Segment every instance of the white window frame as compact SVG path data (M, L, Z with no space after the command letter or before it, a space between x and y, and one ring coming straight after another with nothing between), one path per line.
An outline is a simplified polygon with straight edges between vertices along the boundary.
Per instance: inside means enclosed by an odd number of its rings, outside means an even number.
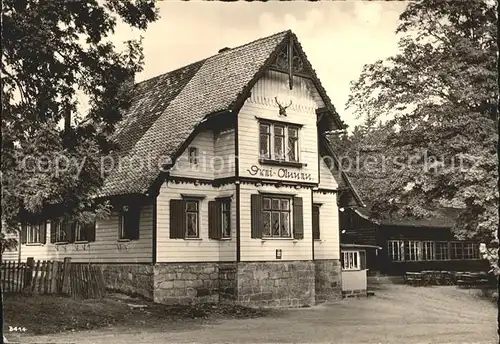
M266 121L259 121L259 141L258 139L259 146L258 148L259 158L263 160L280 161L294 163L300 163L300 126L294 124L290 124L278 122ZM280 126L284 128L284 159L279 157L275 156L275 126ZM289 129L295 129L297 132L297 136L296 140L297 144L297 151L295 152L296 160L289 160ZM268 154L264 155L261 151L261 144L263 135L267 135L269 142L269 150ZM260 130L261 126L268 126L269 130L267 134L262 134Z
M41 233L40 226L45 225L43 224L35 224L37 225L30 224L26 224L26 244L38 244L42 243Z
M361 269L361 265L360 252L358 251L353 250L350 250L346 251L342 251L342 270L345 271L360 271Z
M420 255L419 260L426 261L434 261L435 259L435 242L433 241L421 241L420 244Z
M188 158L189 164L191 167L195 167L199 165L199 151L198 147L192 146L191 145L188 149ZM191 153L193 152L194 154Z
M222 199L220 204L221 214L221 237L225 239L227 239L231 238L231 229L232 231L231 224L231 200L229 199ZM224 232L224 224L226 221L229 229L229 234L227 235L228 234ZM225 209L225 206L227 206L227 209Z
M185 239L196 239L200 238L200 201L196 199L186 199L185 202L184 214L185 228ZM194 235L188 235L188 214L196 214L196 234ZM192 203L196 204L196 211L190 210L188 210L188 203Z
M479 259L479 249L475 243L469 243L471 242L467 243L463 243L462 250L462 260L470 260Z
M405 261L420 261L421 255L421 242L416 240L410 240L405 242ZM407 255L407 251L408 253L408 258Z
M450 260L450 255L449 242L445 241L436 241L435 244L435 255L434 257L436 261L439 261ZM438 249L438 247L441 248L445 247L445 250ZM444 254L442 253L445 252Z
M389 240L388 243L388 255L390 259L394 262L401 262L405 261L405 244L403 240Z
M293 207L292 198L288 196L264 195L262 197L262 218L263 220L266 213L270 213L271 219L270 225L271 225L270 231L270 235L266 234L263 229L262 237L266 239L294 239L293 220L293 216L292 211ZM281 227L281 213L288 213L288 225L289 235L287 236L283 235L281 228L280 229L280 235L273 235L272 220L272 213L274 212L279 214L280 227ZM278 200L280 205L280 209L272 209L273 200ZM288 210L281 209L281 201L288 201ZM264 208L264 199L269 199L271 204L270 208Z
M63 228L63 224L64 220L60 219L58 220L53 221L55 222L51 222L51 231L54 230L55 232L55 243L57 244L62 243L66 243L68 242L68 238L66 238L66 232Z

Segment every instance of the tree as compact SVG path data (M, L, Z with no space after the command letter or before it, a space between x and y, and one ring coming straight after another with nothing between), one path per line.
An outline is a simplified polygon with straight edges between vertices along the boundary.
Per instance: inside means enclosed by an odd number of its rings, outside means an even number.
M463 204L464 208L454 228L456 237L479 239L494 248L498 248L498 166L497 149L498 141L497 20L497 2L484 0L462 1L447 0L443 1L424 0L410 3L401 16L397 31L401 36L398 55L365 66L358 80L351 84L351 94L346 106L354 109L357 115L372 121L390 115L394 118L383 124L394 131L384 140L384 154L389 157L388 181L380 191L375 207L379 210L400 211L418 216L426 216L429 206L436 206L443 201ZM495 265L498 274L497 259Z
M7 232L16 230L20 222L33 222L64 216L73 216L85 223L108 212L107 205L97 202L95 196L103 181L99 159L114 148L111 138L115 125L128 105L131 78L142 69L143 58L140 40L128 40L123 50L118 48L109 40L119 20L136 29L143 30L158 17L153 0L93 0L79 1L57 0L4 0L2 6L2 148L2 226ZM89 98L89 110L85 111L78 106L79 92ZM1 237L2 251L13 243Z

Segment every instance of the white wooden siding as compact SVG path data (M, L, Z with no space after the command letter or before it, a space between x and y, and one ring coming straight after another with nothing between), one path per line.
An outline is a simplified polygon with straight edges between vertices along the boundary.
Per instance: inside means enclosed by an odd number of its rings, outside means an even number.
M279 188L272 186L257 186L249 184L242 184L240 187L240 254L241 261L277 261L276 256L276 249L282 249L282 260L312 260L312 220L311 215L312 211L311 202L311 189L299 189L283 187ZM303 212L304 238L299 240L283 239L251 239L251 195L260 192L258 191L278 194L283 193L288 195L292 194L303 199ZM293 222L293 213L291 215Z
M215 135L214 140L214 178L221 178L230 177L235 175L235 133L234 129L223 131L223 132Z
M56 245L50 242L50 236L51 228L50 221L47 225L46 238L46 244L25 244L21 245L21 260L25 262L28 257L33 257L37 260L62 260L66 257L71 257L73 262L100 262L111 263L115 262L124 263L143 263L152 262L152 229L153 221L152 214L153 206L149 205L141 208L139 240L135 240L131 241L127 244L118 242L118 214L113 212L108 219L102 220L98 220L96 226L96 240L87 244L72 244ZM14 259L11 254L2 256L3 260L17 260L17 251Z
M213 179L214 175L213 171L214 171L212 164L214 160L214 136L213 131L207 130L197 134L197 135L183 153L179 156L170 172L171 176L177 176L208 179ZM189 162L189 147L194 147L198 148L198 166L191 166Z
M329 165L333 163L328 157L321 157L320 160L320 167L319 171L320 179L319 187L323 189L335 190L338 188L338 184L331 171L330 170Z
M218 188L207 185L196 185L186 183L176 184L172 182L167 182L162 185L157 201L157 262L190 262L213 261L236 261L236 242L235 238L236 218L236 207L234 185L224 186ZM200 203L199 214L199 221L200 239L170 239L169 235L170 229L170 199L181 199L181 193L200 195L206 196ZM209 239L208 224L208 202L212 200L216 197L228 196L233 194L231 206L231 240L217 240Z
M253 165L267 169L271 169L276 172L275 176L265 177L269 179L300 182L301 179L296 178L284 179L277 175L279 167L259 164L259 122L256 117L293 123L302 125L299 134L299 161L308 165L301 168L286 167L288 172L303 172L311 175L311 180L302 180L313 184L318 182L317 126L316 122L317 116L315 112L317 105L309 84L303 78L296 78L293 90L288 89L288 76L282 73L270 71L261 78L252 89L250 98L246 100L238 115L238 127L239 143L238 148L240 176L253 177L250 172ZM275 96L285 107L292 100L292 104L287 110L287 117L279 117L279 108L275 100ZM258 174L254 177L262 178Z
M320 208L320 224L319 222L320 230L320 239L314 241L314 259L340 259L339 221L338 210L336 195L331 193L313 192L313 202L322 204Z
M351 271L347 270L342 270L342 291L365 290L367 289L367 270L355 270Z

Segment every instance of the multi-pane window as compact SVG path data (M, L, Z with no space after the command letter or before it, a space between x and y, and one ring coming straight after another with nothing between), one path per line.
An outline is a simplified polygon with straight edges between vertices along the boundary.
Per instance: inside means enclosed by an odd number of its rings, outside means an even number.
M199 152L197 147L189 147L188 153L189 157L189 162L190 166L194 166L198 165L198 158Z
M393 261L419 261L442 260L449 260L476 259L480 259L478 244L467 242L463 242L425 241L412 241L392 240L388 242L388 256Z
M260 123L259 127L260 139L260 157L263 159L267 159L280 161L299 162L299 129L297 126L281 124Z
M452 242L451 245L451 259L463 259L463 243L459 242Z
M421 248L420 253L421 255L420 260L434 260L434 254L435 250L434 249L434 242L432 241L422 241L421 244Z
M260 124L260 154L261 158L267 159L271 159L271 132L270 134L271 125L269 124Z
M419 260L419 256L420 246L418 241L407 241L405 247L405 260L408 261L415 261Z
M41 226L43 226L43 224L37 225L27 224L26 227L26 243L41 243L42 241L41 234L42 230Z
M388 254L392 261L404 261L404 242L401 240L391 240L393 241L388 241Z
M278 124L274 125L274 159L277 160L285 160L285 126L283 125L276 125Z
M464 243L463 248L463 259L478 259L479 257L479 249L477 244L469 243Z
M59 243L68 242L69 238L67 238L67 233L64 226L64 220L60 220L58 221L53 221L51 225L51 231L54 231L54 242Z
M231 236L231 231L230 220L231 222L230 213L231 215L230 209L231 201L229 200L225 200L221 202L221 223L222 237L225 238L230 238Z
M288 160L294 162L298 162L298 153L299 149L298 144L298 128L294 127L288 127L288 146L287 150Z
M359 270L360 268L359 254L358 251L346 251L342 252L342 269L345 270Z
M263 219L263 237L280 237L291 238L290 210L290 198L267 197L263 197L262 201Z
M436 242L435 245L435 260L447 260L449 259L449 255L448 242Z
M186 230L185 237L188 238L199 238L199 201L195 200L185 200L185 226Z

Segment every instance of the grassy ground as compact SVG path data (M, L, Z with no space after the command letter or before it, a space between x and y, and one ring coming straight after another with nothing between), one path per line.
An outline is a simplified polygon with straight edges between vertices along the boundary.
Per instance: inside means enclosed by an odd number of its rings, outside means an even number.
M188 306L169 306L157 304L144 300L127 297L123 295L113 294L104 299L96 300L76 300L66 297L59 297L46 295L30 296L15 294L4 294L4 333L9 333L10 327L27 328L26 334L38 335L69 331L87 330L112 326L117 324L134 327L153 326L167 322L171 323L196 319L239 318L251 318L266 315L266 311L237 306L208 304Z
M390 344L411 343L452 343L457 344L468 343L485 344L498 343L496 332L496 323L497 309L491 301L485 299L474 290L460 289L453 286L447 287L410 287L402 285L385 285L377 288L375 297L351 299L309 308L274 311L263 317L236 319L225 312L221 315L215 315L208 319L192 319L192 311L187 311L187 316L180 321L175 322L163 317L163 313L140 318L147 321L140 326L133 326L138 322L115 322L111 327L41 336L25 334L7 338L12 341L46 343L92 343L115 344L156 343L303 343L369 344L378 343Z

